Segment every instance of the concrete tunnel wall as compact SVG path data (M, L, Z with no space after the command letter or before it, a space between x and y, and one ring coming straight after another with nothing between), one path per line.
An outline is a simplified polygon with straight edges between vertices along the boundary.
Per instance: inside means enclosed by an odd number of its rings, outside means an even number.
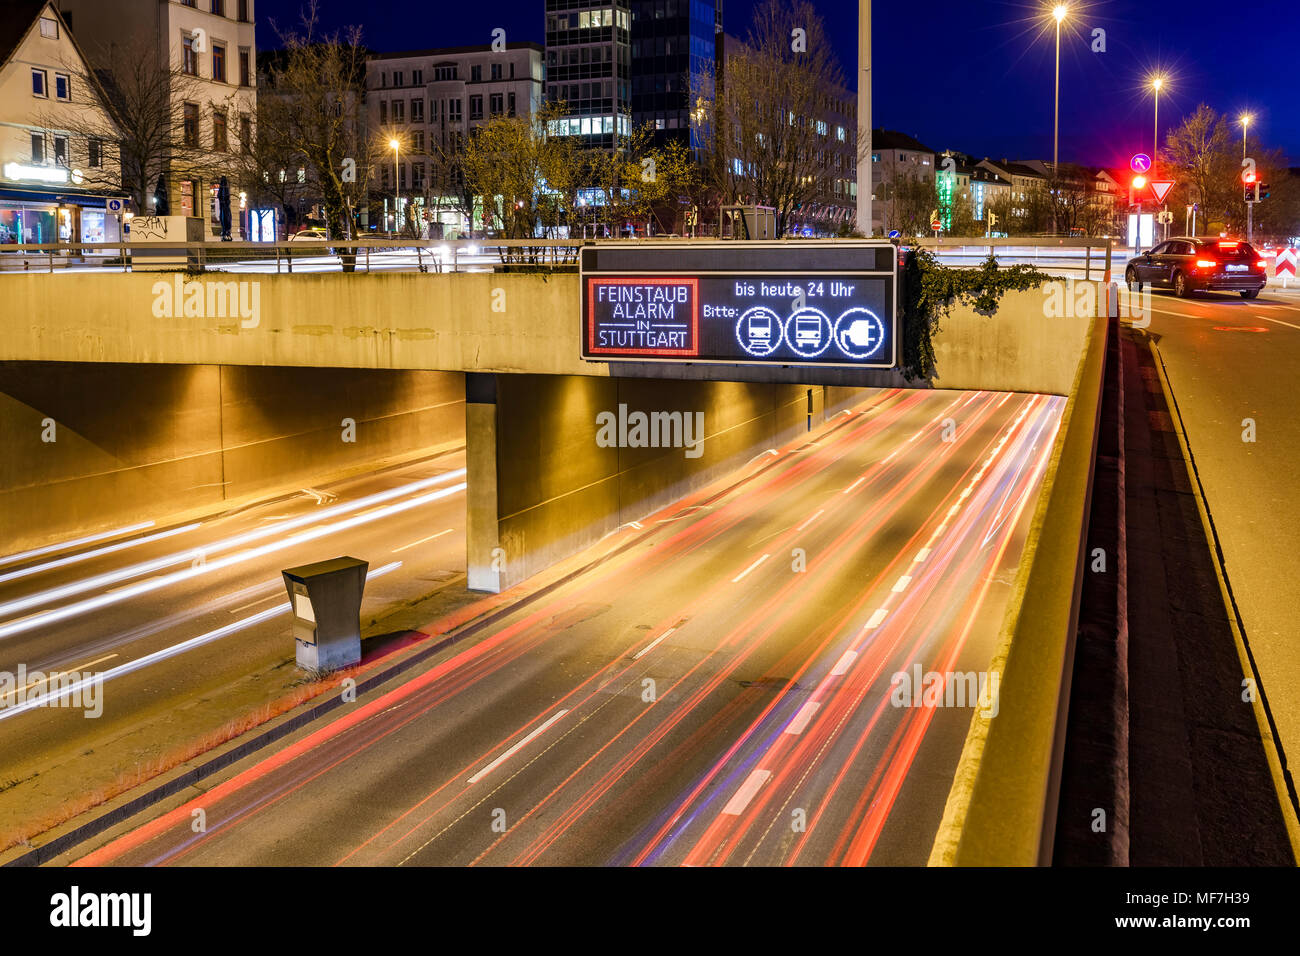
M482 376L481 389L471 380L467 406L469 487L468 532L470 587L492 592L509 587L591 544L630 521L636 520L735 470L763 452L793 440L833 412L862 399L862 390L731 382L693 382L566 376ZM621 404L630 412L704 412L704 437L701 456L689 459L682 448L599 447L597 417L602 411L617 414Z
M464 376L458 373L294 368L0 362L0 553L9 553L60 539L153 518L161 523L177 514L222 510L241 499L321 482L464 440ZM355 443L343 442L343 418L356 420Z

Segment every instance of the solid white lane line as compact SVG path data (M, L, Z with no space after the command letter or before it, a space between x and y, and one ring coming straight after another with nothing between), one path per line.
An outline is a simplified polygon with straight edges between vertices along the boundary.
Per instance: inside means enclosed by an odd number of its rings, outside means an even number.
M675 631L677 627L670 627L657 638L636 654L634 656L634 660L642 657Z
M761 787L772 776L769 771L762 769L756 769L749 776L741 787L722 810L722 814L733 815L740 815Z
M406 545L393 549L391 553L398 553L421 544L431 541L446 535L452 533L454 529L450 528L443 531L410 543Z
M816 701L808 701L803 706L785 730L785 734L797 735L802 732L820 707L820 703Z
M836 677L841 676L846 673L858 655L856 651L848 650L842 656L831 671L830 676Z
M508 750L467 780L470 784L476 783L530 743L544 732L557 721L567 714L569 710L561 710L555 714Z
M1279 319L1275 319L1267 316L1256 316L1257 319L1282 325L1294 329L1300 330L1300 325L1293 324Z
M849 494L858 487L866 480L864 475L857 480L842 492L844 494Z
M881 608L876 610L864 626L864 630L869 630L874 629L880 626L888 616L889 612L887 608Z
M146 521L140 523L61 542L15 554L0 556L0 565L16 563L30 558L73 548L89 543L149 528L155 525L155 521Z
M744 578L763 563L771 556L770 553L766 553L740 574L733 579L732 583L737 583Z
M801 525L796 528L797 531L802 531L813 522L823 515L826 509L822 509L808 519Z

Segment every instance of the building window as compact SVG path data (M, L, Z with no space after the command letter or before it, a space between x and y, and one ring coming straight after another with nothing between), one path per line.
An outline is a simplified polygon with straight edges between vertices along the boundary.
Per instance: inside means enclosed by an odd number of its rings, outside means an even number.
M421 162L417 162L412 165L412 184L413 188L419 190L424 188L424 182L425 164Z
M410 114L412 123L422 123L424 118L424 102L423 98L413 98L410 102Z
M399 88L403 86L403 73L400 71L394 71L394 86Z
M92 137L88 142L88 165L92 168L103 168L103 141Z
M194 49L194 37L186 35L182 37L183 53L183 72L192 76L198 76L198 55Z
M460 122L462 119L462 101L458 98L453 98L448 101L448 120L451 122Z
M249 48L241 48L239 52L239 85L243 87L247 87L251 85L251 54Z
M251 152L252 146L252 127L251 118L246 115L241 115L240 120L240 139L242 152L246 154Z
M413 70L412 79L412 84L418 86L423 84L423 70Z
M226 46L214 44L212 50L212 77L214 81L222 82L226 82Z
M55 135L53 139L54 143L54 160L56 165L65 166L69 164L68 157L69 153L68 148L68 138L65 136L59 136Z
M238 0L238 19L242 22L250 22L250 0Z
M225 0L211 0L211 12L216 15L221 16L225 16Z
M43 133L31 133L31 151L32 163L37 165L44 164L45 160L45 137Z
M500 116L504 111L504 97L502 93L494 93L490 95L490 109L492 117Z
M508 114L511 118L516 116L516 95L513 91L508 94Z
M481 65L471 65L471 82L482 82L482 69Z
M180 184L180 201L181 215L189 217L193 216L195 212L195 206L196 184L193 180L182 180Z
M388 101L382 99L379 104L380 108L380 121L381 125L386 124L388 120Z
M197 104L186 102L183 106L183 141L186 146L197 147L199 142L199 109Z
M405 122L405 114L404 101L400 100L393 100L391 107L392 122L397 123L401 123Z
M213 147L215 151L222 152L228 151L227 114L221 110L214 110L213 117Z
M42 70L32 69L32 85L33 95L39 97L48 97L47 78L46 71Z
M40 35L46 38L57 39L59 35L57 22L54 18L41 17L39 22L40 26Z
M457 79L457 67L453 65L436 66L434 71L435 77L435 81L447 81Z
M56 98L60 100L67 101L71 100L70 89L70 78L67 74L55 73L55 86Z
M423 130L413 132L412 141L412 151L417 154L423 154L425 147L425 135Z
M477 120L483 118L483 99L482 95L472 95L470 98L470 120Z
M490 74L492 80L498 80L502 79L502 65L499 63L492 63Z

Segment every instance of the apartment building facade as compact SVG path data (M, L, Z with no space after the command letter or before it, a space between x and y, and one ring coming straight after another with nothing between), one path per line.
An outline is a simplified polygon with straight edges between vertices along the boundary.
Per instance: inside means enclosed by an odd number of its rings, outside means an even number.
M188 157L183 163L174 160L165 180L171 214L204 218L210 237L221 232L216 193L222 176L227 177L232 195L232 212L239 238L247 235L247 210L238 208L245 187L240 181L238 152L253 141L256 106L256 49L254 0L57 0L58 6L91 62L98 68L110 68L112 47L151 51L163 71L185 76L184 89L172 86L172 109L179 121L175 133Z
M114 122L98 82L82 82L89 74L83 54L51 0L0 0L0 185L0 248L9 243L39 244L62 242L115 242L120 240L120 214L124 209L116 153L108 142L114 131Z
M370 217L371 225L394 229L399 200L402 222L418 222L422 234L437 238L455 238L477 228L463 192L464 185L456 160L472 130L500 117L535 116L543 104L543 46L532 41L510 41L497 50L491 44L376 54L367 59L366 100L367 135L389 151L379 163Z

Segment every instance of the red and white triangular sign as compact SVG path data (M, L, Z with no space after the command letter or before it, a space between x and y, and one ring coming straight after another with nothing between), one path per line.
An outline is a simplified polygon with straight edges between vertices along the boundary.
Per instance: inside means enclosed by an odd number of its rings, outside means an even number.
M1167 196L1175 184L1175 181L1157 181L1153 180L1149 184L1157 203L1163 204Z

